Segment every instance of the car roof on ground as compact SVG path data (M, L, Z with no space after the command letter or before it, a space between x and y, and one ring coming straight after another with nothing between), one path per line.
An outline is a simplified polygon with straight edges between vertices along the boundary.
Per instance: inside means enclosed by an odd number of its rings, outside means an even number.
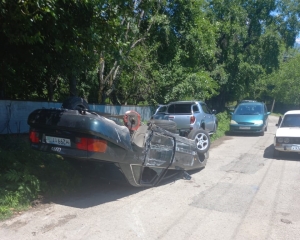
M292 111L288 111L283 115L292 114L300 114L300 110L290 110Z

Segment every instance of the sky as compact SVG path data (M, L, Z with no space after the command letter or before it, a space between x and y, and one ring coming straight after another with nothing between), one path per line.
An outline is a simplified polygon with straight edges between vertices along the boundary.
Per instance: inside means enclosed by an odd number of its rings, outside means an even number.
M300 44L300 37L297 37L296 39L296 43Z

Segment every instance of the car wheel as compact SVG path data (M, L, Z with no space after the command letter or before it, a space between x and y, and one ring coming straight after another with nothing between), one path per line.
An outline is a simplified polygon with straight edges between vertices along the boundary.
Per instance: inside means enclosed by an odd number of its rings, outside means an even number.
M170 132L175 133L177 132L177 126L176 122L169 120L165 120L153 119L149 121L149 123L154 124L157 126L162 128Z
M261 136L264 136L264 130L258 134Z
M210 144L210 139L209 135L205 130L201 129L197 130L193 130L188 134L187 138L195 140L196 145L198 153L205 153L209 150Z
M78 97L70 97L63 101L62 108L74 110L85 110L83 109L89 110L89 106L87 102L87 101L82 98Z

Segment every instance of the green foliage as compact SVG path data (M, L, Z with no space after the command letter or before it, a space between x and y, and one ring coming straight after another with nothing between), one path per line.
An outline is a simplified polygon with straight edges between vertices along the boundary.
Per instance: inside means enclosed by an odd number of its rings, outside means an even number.
M300 76L300 71L299 67L300 63L300 53L298 53L289 56L283 63L281 68L273 74L267 77L265 83L270 90L268 94L276 99L276 100L286 104L300 105L300 94L299 96L300 82L299 80Z
M47 195L51 195L71 191L80 184L81 178L80 176L69 163L59 156L44 153L32 150L29 146L29 143L22 138L18 137L1 137L0 158L0 218L2 217L9 216L14 210L24 206L29 206L32 200L36 199L40 194Z
M211 101L215 108L223 109L226 102L257 96L264 99L267 91L260 91L260 86L271 85L263 83L271 74L282 66L281 55L292 47L300 28L299 13L300 5L297 1L287 0L278 1L272 0L257 1L249 0L199 0L149 1L95 0L91 1L81 0L44 0L10 1L0 0L0 98L13 99L38 99L60 101L71 94L81 96L93 102L120 104L137 104L144 102L151 104L194 98Z
M212 142L213 141L223 136L229 131L230 119L231 119L230 114L226 111L225 111L217 114L216 116L218 120L218 127L217 131L211 138Z

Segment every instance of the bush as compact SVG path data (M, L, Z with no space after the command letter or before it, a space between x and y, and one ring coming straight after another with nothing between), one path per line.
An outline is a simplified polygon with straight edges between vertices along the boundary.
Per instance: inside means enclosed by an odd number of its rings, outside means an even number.
M30 203L40 195L51 195L69 191L75 189L81 183L81 177L71 165L60 156L32 150L29 145L29 142L24 140L24 137L5 136L0 138L0 219L10 216L14 210L21 208L25 206L30 206Z
M211 140L213 141L225 135L225 133L229 131L230 119L231 118L229 113L226 111L219 113L216 116L218 120L218 128L216 133L212 135Z

